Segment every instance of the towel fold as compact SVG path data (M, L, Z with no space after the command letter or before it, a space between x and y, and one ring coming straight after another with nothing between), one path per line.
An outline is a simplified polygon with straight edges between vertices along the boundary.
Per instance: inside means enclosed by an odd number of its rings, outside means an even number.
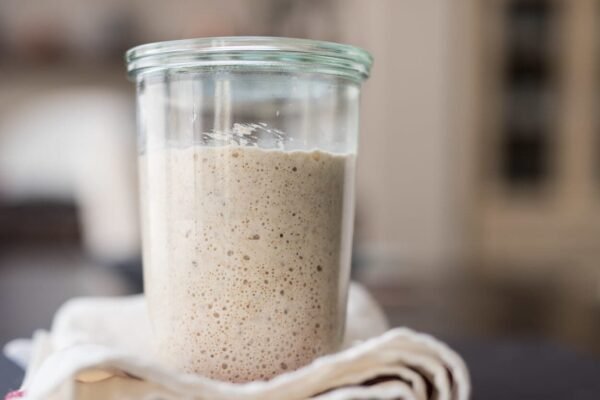
M270 380L240 384L216 381L201 376L178 373L161 366L153 360L149 337L150 327L146 314L144 297L140 295L121 298L82 298L69 301L57 312L50 332L38 330L30 342L14 341L5 346L5 355L28 367L20 393L27 399L61 400L66 399L101 400L122 399L192 399L196 400L263 399L346 399L461 400L469 398L470 386L468 372L462 359L447 346L430 336L404 328L387 329L387 323L381 309L365 289L353 283L350 289L346 335L342 351L320 358L298 370L280 375Z

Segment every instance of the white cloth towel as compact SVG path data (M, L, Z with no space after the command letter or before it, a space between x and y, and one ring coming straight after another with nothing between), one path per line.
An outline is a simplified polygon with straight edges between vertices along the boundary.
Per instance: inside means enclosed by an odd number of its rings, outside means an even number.
M201 376L177 373L161 366L152 360L145 300L142 295L120 298L80 298L69 301L57 312L50 332L37 330L32 340L15 340L4 347L5 355L26 367L26 375L22 387L23 398L35 400L81 399L86 400L137 399L252 400L316 398L321 400L364 399L441 400L464 400L469 398L470 386L468 372L462 359L447 346L428 335L415 332L405 328L397 328L387 331L387 322L381 309L365 289L352 283L349 297L347 330L342 351L316 360L309 365L298 370L280 375L268 381L237 384L215 381Z

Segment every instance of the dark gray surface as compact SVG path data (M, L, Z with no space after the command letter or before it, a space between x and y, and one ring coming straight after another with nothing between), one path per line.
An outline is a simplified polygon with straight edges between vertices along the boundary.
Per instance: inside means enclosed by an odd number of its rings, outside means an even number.
M530 400L534 399L547 400L600 400L600 358L578 352L556 344L538 342L531 340L507 341L459 340L448 340L449 344L464 357L469 367L473 383L473 399L496 400L507 399ZM23 374L21 370L4 357L0 357L0 392L4 393L18 388Z
M469 368L473 384L473 399L496 400L514 399L523 400L537 399L556 400L600 400L600 357L581 353L558 344L521 339L517 341L448 340L449 344L464 358Z
M0 357L0 399L2 399L5 394L10 391L18 389L20 385L23 378L23 371L18 367L1 354Z

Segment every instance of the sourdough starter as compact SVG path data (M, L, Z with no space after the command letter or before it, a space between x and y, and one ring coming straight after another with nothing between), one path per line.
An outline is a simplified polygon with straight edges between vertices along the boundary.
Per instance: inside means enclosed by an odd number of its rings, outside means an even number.
M277 374L299 368L318 356L337 350L344 327L346 286L352 233L354 156L321 152L266 150L248 147L195 147L154 150L140 157L142 207L144 215L145 288L154 337L161 361L178 370L236 382L270 378Z

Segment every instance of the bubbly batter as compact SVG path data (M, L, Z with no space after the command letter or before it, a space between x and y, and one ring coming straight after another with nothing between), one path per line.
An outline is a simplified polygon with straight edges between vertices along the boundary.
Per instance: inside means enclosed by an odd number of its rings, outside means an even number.
M353 184L354 156L333 154L320 151L286 151L234 146L218 147L195 146L186 148L170 148L141 155L140 162L144 237L145 289L157 348L161 361L179 370L235 382L263 379L301 367L316 357L336 350L342 335L346 290L343 286L349 265L353 212Z

